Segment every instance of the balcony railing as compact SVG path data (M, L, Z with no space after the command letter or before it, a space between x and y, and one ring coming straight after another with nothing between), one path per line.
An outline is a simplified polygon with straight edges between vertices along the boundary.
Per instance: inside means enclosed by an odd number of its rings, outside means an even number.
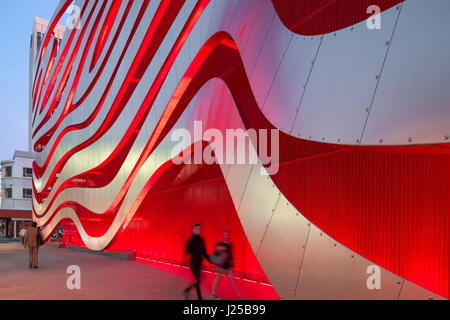
M1 209L10 209L27 210L31 210L32 208L32 200L30 199L22 199L6 198L2 198L1 203Z

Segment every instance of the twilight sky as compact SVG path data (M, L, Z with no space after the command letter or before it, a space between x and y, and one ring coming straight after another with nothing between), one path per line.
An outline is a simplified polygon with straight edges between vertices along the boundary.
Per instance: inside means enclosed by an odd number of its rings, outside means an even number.
M2 35L0 45L0 160L11 159L15 150L28 150L28 95L29 59L30 39L33 25L34 17L38 16L49 20L52 16L59 2L58 0L11 0L6 1L2 1L2 8L0 11L0 30L2 30Z

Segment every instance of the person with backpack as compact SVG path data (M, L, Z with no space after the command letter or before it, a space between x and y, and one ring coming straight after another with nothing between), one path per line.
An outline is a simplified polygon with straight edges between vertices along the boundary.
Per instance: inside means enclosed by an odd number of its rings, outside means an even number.
M29 249L29 268L38 268L38 250L40 245L42 245L42 240L39 229L36 222L32 222L31 226L27 231L25 234L24 241L24 247L28 247Z
M221 299L216 295L216 291L220 281L223 274L228 276L234 290L240 299L242 299L237 288L233 277L232 270L234 264L232 250L232 245L229 239L230 233L228 230L225 230L222 235L222 240L217 243L215 252L212 254L210 259L212 263L216 265L216 278L213 284L212 293L211 299L216 300Z

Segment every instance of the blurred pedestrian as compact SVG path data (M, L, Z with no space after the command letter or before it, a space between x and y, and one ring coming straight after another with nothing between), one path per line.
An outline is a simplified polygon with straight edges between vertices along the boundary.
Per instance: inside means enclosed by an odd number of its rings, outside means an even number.
M229 239L230 237L230 232L227 230L225 230L222 235L222 240L217 243L215 251L211 257L211 262L216 265L216 270L217 274L213 285L211 298L214 300L218 300L220 299L216 294L217 288L221 279L222 275L226 275L230 280L231 284L239 299L241 298L233 277L232 268L234 267L234 263L232 251L232 245Z
M192 228L192 237L188 240L186 248L186 254L190 254L190 267L195 279L195 283L185 289L182 293L187 300L189 291L195 287L197 292L198 298L199 300L203 300L201 293L200 284L200 275L202 264L203 257L209 261L209 257L206 251L205 245L203 239L200 235L201 231L201 224L195 224Z
M39 247L41 243L40 232L36 222L32 222L31 227L26 231L24 239L24 247L28 247L29 249L29 268L38 268L38 255Z

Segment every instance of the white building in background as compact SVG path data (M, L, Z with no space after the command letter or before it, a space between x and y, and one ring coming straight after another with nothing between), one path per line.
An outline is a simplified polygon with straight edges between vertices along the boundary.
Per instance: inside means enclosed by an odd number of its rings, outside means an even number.
M49 22L48 20L39 17L35 17L31 36L30 45L29 68L29 128L32 128L32 117L31 119L32 111L32 85L33 87L32 79L34 79L33 75L34 65L35 60L38 53L41 45L44 40L44 36L48 26ZM61 25L57 25L54 31L54 35L58 40L58 50L64 34L66 28ZM27 151L32 151L32 131L33 130L29 129L29 135L28 144L29 150Z
M14 155L12 160L7 160L1 161L1 192L0 221L2 225L2 230L5 235L16 238L25 221L31 221L32 205L32 165L34 158L32 152L20 151L15 151Z

